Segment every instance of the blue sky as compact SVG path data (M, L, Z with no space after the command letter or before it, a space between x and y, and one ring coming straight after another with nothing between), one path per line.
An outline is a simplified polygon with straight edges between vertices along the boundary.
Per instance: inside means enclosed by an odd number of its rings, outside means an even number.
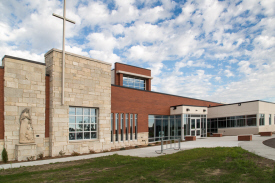
M181 1L161 0L105 0L101 1L85 0L67 0L67 18L77 21L75 25L67 23L66 40L66 51L112 63L117 62L148 68L152 70L152 90L161 92L219 102L228 103L252 100L263 100L275 102L275 61L275 0L232 0L228 1L206 0ZM53 0L34 1L30 0L2 0L0 4L0 56L9 55L44 62L44 54L52 48L62 49L62 20L52 16L52 13L63 15L63 1Z

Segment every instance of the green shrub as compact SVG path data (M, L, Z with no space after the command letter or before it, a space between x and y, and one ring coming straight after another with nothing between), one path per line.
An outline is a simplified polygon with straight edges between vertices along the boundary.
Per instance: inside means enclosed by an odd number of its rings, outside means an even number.
M8 154L5 148L2 150L2 159L4 163L7 163L8 161Z
M38 155L39 159L43 159L44 155L43 152Z
M135 146L135 148L139 148L139 146Z
M122 148L119 149L121 150L126 150L126 148L124 147Z

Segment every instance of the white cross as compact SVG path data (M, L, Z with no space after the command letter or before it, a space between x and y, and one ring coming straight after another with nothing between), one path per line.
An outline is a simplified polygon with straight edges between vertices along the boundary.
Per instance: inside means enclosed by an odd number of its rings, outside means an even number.
M67 21L71 23L75 24L75 22L66 18L66 0L64 0L63 11L63 17L55 14L53 13L52 15L59 18L63 20L63 43L62 50L63 54L62 59L62 97L61 104L64 105L64 91L65 75L65 22Z

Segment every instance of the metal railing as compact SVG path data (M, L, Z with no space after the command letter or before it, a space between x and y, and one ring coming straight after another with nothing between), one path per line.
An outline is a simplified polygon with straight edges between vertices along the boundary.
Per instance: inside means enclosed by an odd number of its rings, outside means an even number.
M181 149L181 144L180 146L181 139L179 138L177 139L163 140L164 137L161 137L161 150L156 150L155 152L158 154L163 154L163 151L166 150L170 149L179 150ZM173 141L175 142L172 142Z

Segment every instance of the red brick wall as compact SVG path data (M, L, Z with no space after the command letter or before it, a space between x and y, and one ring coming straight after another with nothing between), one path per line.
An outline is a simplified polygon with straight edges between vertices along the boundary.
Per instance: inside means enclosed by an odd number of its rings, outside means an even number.
M45 81L46 81L45 85L46 89L45 88L46 92L45 91L46 95L46 100L45 115L45 137L49 137L49 105L50 99L49 101L50 97L50 76L46 76Z
M0 68L0 139L4 139L4 68Z
M211 105L212 106L219 105L218 103L181 97L145 91L132 89L123 87L116 86L112 85L111 88L111 113L125 113L138 114L138 132L148 132L148 114L157 115L170 115L170 106L179 105L188 105L203 106L207 106Z
M141 68L133 66L123 64L119 63L115 63L115 85L123 86L123 74L116 73L117 70L121 70L122 71L134 73L148 76L151 76L151 70ZM148 84L151 84L151 82L148 82L148 78L146 82L146 86L147 84L146 90L151 90L151 86Z

